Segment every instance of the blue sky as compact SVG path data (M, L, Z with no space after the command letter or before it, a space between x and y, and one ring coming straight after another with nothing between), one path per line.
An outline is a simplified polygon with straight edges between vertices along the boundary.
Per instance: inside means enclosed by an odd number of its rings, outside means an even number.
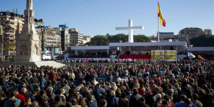
M100 34L102 35L123 33L128 34L128 31L116 31L114 27L121 27L128 26L128 19L133 19L133 26L143 26L146 28L143 30L138 30L134 31L134 34L144 34L148 36L156 35L157 29L157 0L33 0L34 2L35 18L42 18L45 25L50 25L56 27L60 24L66 23L70 28L77 28L81 32L86 35L90 35L92 36ZM214 34L214 0L159 0L162 13L166 21L166 27L160 26L160 32L174 32L176 35L182 29L186 27L198 27L204 29L211 28ZM0 11L10 10L12 12L13 8L18 8L20 14L23 14L26 7L26 0L0 0Z

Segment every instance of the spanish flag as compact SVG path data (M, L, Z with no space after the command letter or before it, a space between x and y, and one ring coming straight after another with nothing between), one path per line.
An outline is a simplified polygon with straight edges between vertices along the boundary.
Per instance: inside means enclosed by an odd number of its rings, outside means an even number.
M160 24L165 27L166 27L166 22L162 15L159 4L159 1L158 3L158 17L160 17Z
M204 62L205 59L199 55L198 54L198 59L203 60Z

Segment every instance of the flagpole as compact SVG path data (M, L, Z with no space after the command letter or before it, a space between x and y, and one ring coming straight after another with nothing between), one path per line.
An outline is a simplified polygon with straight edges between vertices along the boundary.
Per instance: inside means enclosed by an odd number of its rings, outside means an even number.
M159 31L159 17L157 13L157 17L158 29L157 35L158 39L158 42L160 42ZM158 0L157 0L157 4L158 2Z

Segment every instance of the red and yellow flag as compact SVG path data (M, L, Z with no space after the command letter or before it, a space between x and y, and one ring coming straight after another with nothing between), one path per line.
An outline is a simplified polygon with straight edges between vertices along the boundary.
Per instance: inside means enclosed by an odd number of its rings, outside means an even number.
M160 17L160 24L165 27L166 27L166 22L162 15L159 4L159 1L158 3L158 17Z
M203 60L204 62L205 59L199 55L198 54L198 59Z

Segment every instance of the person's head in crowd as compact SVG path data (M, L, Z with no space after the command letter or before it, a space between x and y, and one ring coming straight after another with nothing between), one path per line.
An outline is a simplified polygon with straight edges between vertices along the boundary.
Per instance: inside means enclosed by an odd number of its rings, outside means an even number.
M107 107L107 101L104 99L103 98L100 102L100 106L103 107Z
M120 88L119 87L116 91L116 96L119 97L120 97L122 93Z
M53 93L53 87L49 86L48 88L47 86L46 92L49 94Z
M191 99L187 98L184 100L184 104L186 107L190 107L188 106L192 107L190 106L191 104Z
M35 92L36 91L40 91L41 90L40 86L36 84L34 87Z
M138 94L138 90L139 89L135 88L133 90L133 95L134 95Z
M39 107L39 105L38 101L33 101L30 107Z
M156 101L160 101L162 98L161 94L156 94L155 99L156 97Z
M58 95L56 96L55 96L54 100L56 103L60 101L61 99L62 98Z
M110 92L110 96L113 97L115 97L115 91L111 90Z
M41 90L40 93L41 96L47 96L47 94L45 90Z
M18 93L18 91L16 90L12 90L10 96L11 94L11 98L15 98L15 97Z
M146 101L144 97L141 97L139 100L140 104L146 103L144 102Z
M60 89L60 94L65 94L65 89L63 88Z
M27 87L26 89L25 87L21 89L21 93L28 94L28 92Z
M73 98L71 102L73 106L74 105L78 105L77 99L75 98Z
M168 105L168 101L164 100L162 102L162 106L160 107L170 107Z
M49 105L49 103L48 99L44 98L42 98L42 104L47 105Z
M70 102L66 102L66 107L72 107L72 103Z

